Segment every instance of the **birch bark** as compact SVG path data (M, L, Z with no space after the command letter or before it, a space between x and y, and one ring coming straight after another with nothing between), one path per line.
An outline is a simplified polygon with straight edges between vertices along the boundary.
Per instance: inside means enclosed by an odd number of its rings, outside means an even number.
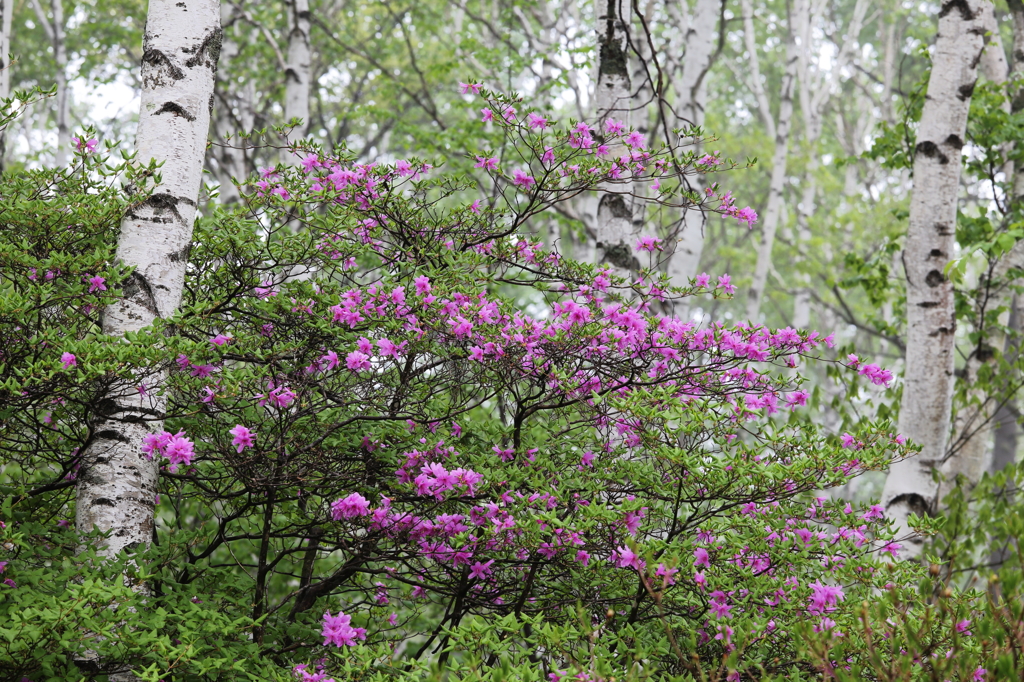
M719 34L718 22L724 5L724 0L696 0L691 19L688 23L684 39L685 51L678 77L672 84L676 97L676 106L679 116L689 125L702 127L705 122L705 109L707 97L706 77L717 55L715 44ZM698 210L685 210L681 220L676 241L668 265L668 273L674 286L688 286L690 278L697 276L705 239L704 229L705 219L703 212ZM705 185L702 175L696 175L690 183L695 191L703 191Z
M14 0L0 0L0 100L10 97L10 66L9 57L11 50L12 21ZM6 130L0 130L0 173L5 169L6 136Z
M67 78L67 57L63 0L50 0L51 18L47 18L46 13L39 0L33 0L33 7L53 48L56 68L55 78L56 90L56 124L58 135L55 164L60 167L67 163L70 142L71 140L69 122L70 115Z
M291 0L288 4L288 13L290 29L288 35L287 66L285 74L285 122L300 118L301 123L293 128L287 136L289 144L293 144L305 137L308 129L310 114L311 76L310 19L309 0ZM293 164L296 160L294 155L286 149L282 151L282 163Z
M900 433L923 448L920 454L892 465L883 491L882 502L901 535L907 531L907 520L911 512L923 515L934 511L938 489L932 474L945 456L949 433L954 375L954 345L955 315L952 283L942 273L954 249L958 186L962 161L961 155L970 101L977 76L977 66L986 42L985 34L993 9L990 0L950 0L942 4L928 88L920 122L914 156L914 180L904 258L907 281L907 349L899 425ZM903 547L914 558L921 553L923 538L912 533Z
M630 125L632 104L627 49L628 27L622 16L622 0L606 0L604 15L599 18L599 51L598 76L595 95L597 133L603 133L606 120L615 119ZM631 272L638 270L640 261L634 251L633 236L633 208L631 198L615 192L602 192L598 204L596 226L597 263L611 265L615 274L628 277ZM612 156L616 157L624 153L624 149L612 149Z
M236 203L242 198L232 179L244 179L249 175L245 155L245 140L239 137L238 132L250 132L255 124L251 101L252 79L247 82L241 95L234 91L223 75L230 72L230 64L239 55L237 12L233 3L222 3L220 10L223 35L216 88L217 105L214 110L214 127L218 140L225 142L213 148L220 191L220 200L224 205Z
M977 483L986 468L987 445L992 432L993 413L1001 396L994 395L977 384L985 366L995 364L1005 351L1006 339L1001 330L982 329L982 336L966 360L965 374L968 397L967 404L959 409L954 420L952 445L942 468L946 480L940 485L939 500L955 485L957 476L962 475L971 486ZM979 64L980 71L988 80L1005 88L1010 72L994 15L986 15L990 23L985 27L990 37ZM1010 268L1024 268L1024 244L1016 244L996 265L991 274L998 281L1004 281ZM1004 307L1009 311L1013 294L1003 285L987 301L989 309ZM1013 177L1013 164L1009 161L1003 168L1009 179ZM1003 109L1010 114L1011 106L1008 98L1003 104ZM1001 322L1006 323L1010 314L1006 311ZM1004 155L1009 156L1012 149L1003 148ZM1010 202L1016 203L1020 197L1010 196Z
M989 465L989 471L996 474L1016 459L1019 431L1018 420L1020 416L1016 406L1017 401L1015 396L1003 406L995 416L996 426L994 431L992 456ZM1013 40L1011 54L1011 73L1016 77L1020 77L1024 72L1024 0L1008 0L1008 5L1011 15L1013 30ZM1009 328L1018 332L1021 328L1019 296L1013 295L1010 300ZM1013 179L1012 192L1019 202L1024 195L1024 173L1016 168ZM1010 93L1011 112L1018 112L1024 109L1024 88ZM1004 352L1019 353L1019 347L1015 344L1006 348ZM1002 563L1002 555L1000 555L997 565Z
M800 330L810 326L810 280L805 272L799 272L799 266L812 236L811 221L815 210L817 173L819 166L819 142L822 132L822 122L825 106L828 102L832 85L849 62L861 31L869 4L866 0L856 0L845 35L829 72L813 74L810 64L810 54L815 51L812 47L811 27L819 22L824 10L824 4L819 0L810 11L809 20L799 25L800 45L798 67L798 73L800 106L804 125L804 142L808 158L802 183L803 191L797 210L797 246L795 260L799 284L794 296L794 310L792 325Z
M771 264L771 255L781 215L787 167L789 141L793 111L793 96L799 55L796 37L802 25L808 21L809 9L807 0L794 0L788 9L785 67L780 88L778 118L769 129L775 141L768 197L761 232L754 275L747 301L747 317L752 322L757 322ZM752 65L757 59L751 0L743 0L742 4L746 45ZM763 85L758 77L752 82L763 118L771 118Z
M221 42L219 0L150 0L142 57L142 99L136 145L139 162L162 161L161 183L147 201L128 212L122 222L116 258L135 270L123 287L123 298L103 311L103 332L117 337L174 314L181 298L200 185L213 100L214 83ZM111 391L98 405L89 442L84 451L77 486L76 525L81 533L97 528L111 533L102 550L109 556L150 541L154 526L153 513L159 463L145 459L140 448L144 436L161 430L165 404L163 397L134 387Z

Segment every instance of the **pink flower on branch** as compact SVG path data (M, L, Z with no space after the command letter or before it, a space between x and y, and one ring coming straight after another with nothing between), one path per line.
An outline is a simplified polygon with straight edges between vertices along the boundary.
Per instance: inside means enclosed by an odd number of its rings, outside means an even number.
M237 446L237 452L241 453L245 448L254 447L255 439L255 434L243 425L238 424L228 432L233 436L232 445Z

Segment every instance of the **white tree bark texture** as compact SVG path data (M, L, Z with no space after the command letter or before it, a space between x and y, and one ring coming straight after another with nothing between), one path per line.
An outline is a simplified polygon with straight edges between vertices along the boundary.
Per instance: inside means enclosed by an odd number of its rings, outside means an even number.
M628 25L622 16L623 0L606 0L603 13L598 22L599 36L598 76L595 93L597 134L604 134L605 120L614 119L630 125L632 103L627 49ZM640 268L640 261L634 249L633 201L621 191L606 191L601 193L597 209L596 232L597 263L611 265L614 274L627 277ZM623 147L611 149L613 157L626 152Z
M71 138L69 125L70 111L67 77L67 56L63 0L50 0L51 17L47 17L44 9L39 0L33 0L33 8L53 49L56 69L55 77L56 93L55 103L56 111L56 125L58 133L58 140L54 165L63 166L67 163Z
M288 4L288 15L290 28L288 36L287 65L285 76L285 122L299 118L302 123L292 129L288 135L288 143L293 144L305 137L309 127L311 84L310 12L308 0L291 0ZM281 155L282 163L289 165L296 163L298 159L286 148Z
M229 66L239 53L237 15L234 3L223 3L220 10L223 35L215 94L216 102L214 109L214 127L218 144L213 147L221 203L227 205L239 202L242 196L232 180L246 178L248 174L245 155L245 141L238 136L239 132L249 133L254 124L251 106L244 96L240 96L231 88L232 84L222 76L230 71ZM251 79L243 88L252 89Z
M1006 351L1006 336L1001 330L983 330L984 334L977 345L968 356L964 373L968 396L967 404L959 409L954 419L952 443L942 468L945 479L940 486L939 501L956 485L957 476L963 476L967 485L974 487L988 466L988 443L993 431L993 416L1004 396L994 395L979 385L978 380L987 365L994 366ZM985 17L991 22L986 28L990 40L982 53L979 68L986 79L1005 88L1010 73L994 13ZM1024 244L1019 243L1000 259L993 270L992 276L999 282L1004 281L1010 269L1024 269ZM1000 324L1007 324L1013 292L1003 284L998 284L987 304L988 309L1005 307ZM1013 164L1009 161L1003 169L1009 179L1013 177ZM1010 114L1011 106L1008 98L1001 107ZM1002 150L1007 157L1013 150L1008 146ZM1019 201L1019 197L1010 197L1011 202Z
M123 219L116 254L117 261L135 269L123 286L123 298L103 311L103 332L118 337L172 315L180 304L200 185L213 101L213 90L222 37L218 0L150 0L143 47L141 111L136 144L138 162L161 161L161 182L146 201L129 211ZM97 528L111 534L102 550L109 556L151 541L154 527L154 500L157 490L158 462L146 460L140 449L144 435L162 430L164 400L154 392L132 388L112 391L99 403L88 445L84 450L77 485L76 526L81 533Z
M993 7L988 0L947 0L940 9L931 72L914 151L914 181L903 261L907 280L907 350L898 431L923 449L919 454L891 465L881 500L899 535L906 535L909 514L925 515L934 511L939 490L932 473L945 457L949 433L954 382L954 345L955 319L953 287L942 271L953 256L958 192L967 117ZM911 532L903 541L906 558L920 556L924 538Z
M771 264L771 255L782 211L793 109L793 98L799 55L796 38L802 25L809 19L809 6L807 0L794 0L789 8L787 26L785 67L779 91L779 111L775 124L771 127L775 141L768 197L761 228L761 237L758 248L756 265L747 301L747 318L752 322L757 322ZM753 14L750 0L742 2L744 15L744 32L751 61L756 59L756 47L754 43ZM758 95L759 107L767 107L767 98L763 90L763 85L758 77L754 82L754 87L761 90ZM761 114L766 118L771 119L771 113L766 108Z
M13 9L14 0L0 0L0 100L10 97L10 69L9 56L11 52L11 44ZM5 170L6 131L0 129L0 171Z
M696 0L684 37L684 53L678 75L672 84L676 97L676 110L679 117L688 125L704 127L707 92L706 77L717 54L716 45L719 33L718 23L724 6L723 0ZM669 258L667 270L673 286L688 286L689 280L697 275L705 239L705 216L701 210L685 210ZM695 191L702 192L705 186L704 175L697 174L690 183Z
M868 0L857 0L836 58L832 60L830 72L811 72L810 57L812 52L818 52L812 45L812 26L816 26L821 20L825 4L819 1L811 9L808 20L800 25L800 43L798 67L799 96L804 125L804 148L807 155L801 199L796 211L797 225L797 246L794 258L797 265L795 278L798 283L794 296L792 325L799 329L809 328L811 310L810 279L807 273L799 271L799 263L804 260L808 245L812 237L812 221L815 210L817 173L819 166L819 150L818 145L822 132L822 118L832 87L850 60L862 28L869 5Z

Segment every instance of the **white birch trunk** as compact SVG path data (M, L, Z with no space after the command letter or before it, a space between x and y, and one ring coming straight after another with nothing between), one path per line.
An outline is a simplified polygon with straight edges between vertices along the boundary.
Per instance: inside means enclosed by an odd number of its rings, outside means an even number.
M599 19L599 47L598 76L595 95L597 134L604 134L605 120L614 119L630 125L632 104L627 51L627 25L622 16L622 0L606 0L605 12ZM631 198L619 192L602 192L597 207L596 233L597 263L612 265L614 274L628 277L630 273L639 269L640 263L634 250L633 209ZM624 147L612 148L612 157L627 153Z
M221 43L219 0L150 0L142 57L142 100L136 147L139 162L160 161L162 181L150 198L123 218L116 256L119 262L136 269L123 288L123 298L103 311L103 332L117 337L173 315L181 298L200 185L212 107L214 82ZM76 525L81 533L97 528L112 533L102 551L109 555L151 541L154 526L154 498L157 488L158 462L146 460L140 449L144 435L162 430L164 399L150 391L146 396L133 387L110 393L99 405L90 440L84 452L77 484Z
M898 431L923 449L919 454L892 465L883 491L882 502L901 536L908 531L907 520L911 513L923 515L934 511L938 488L932 473L945 457L949 433L954 382L954 345L955 319L953 285L942 273L953 254L962 149L970 101L977 76L977 66L985 45L985 34L993 9L989 0L963 0L945 3L941 9L931 71L914 154L914 180L904 258L907 281L907 351ZM904 542L905 552L914 558L920 554L924 539L913 533Z
M308 0L291 0L288 5L289 32L288 36L287 67L285 74L285 122L300 118L301 123L293 128L288 135L288 144L293 144L305 137L309 127L311 82L310 13ZM295 164L296 158L286 148L281 154L282 164Z
M802 24L808 21L809 11L807 0L794 0L789 10L786 51L786 62L779 95L779 112L774 127L774 149L768 197L763 219L755 269L747 303L747 318L753 323L757 322L771 264L771 257L776 233L779 225L784 197L789 140L793 111L793 95L799 56L796 38ZM745 32L749 34L748 45L750 51L753 38L752 10L750 0L743 0ZM766 101L763 91L763 84L758 80L754 86L762 89L762 96L758 97L759 101ZM756 59L756 46L751 53L751 60ZM770 112L765 111L764 116L771 118Z
M71 142L70 125L70 105L67 78L67 55L63 4L62 0L51 0L51 10L53 18L54 50L56 69L56 84L57 88L56 99L58 140L57 145L56 162L57 166L64 166L67 162Z
M673 84L676 96L676 107L679 115L687 124L703 127L705 120L705 109L707 97L707 76L716 55L717 28L722 4L721 0L696 0L691 20L688 24L684 39L685 49L679 76ZM699 274L699 267L705 240L705 216L701 210L684 210L674 247L668 263L668 273L673 286L687 286L690 279ZM690 181L693 189L699 192L703 191L705 184L703 175L697 175Z
M232 179L244 179L247 175L245 159L245 141L238 136L239 131L249 133L253 125L252 118L248 116L248 125L239 125L239 120L234 116L232 104L238 103L240 118L247 119L246 110L243 104L232 90L229 82L223 76L230 71L230 65L240 52L238 42L233 38L235 17L233 3L224 3L221 7L221 24L223 31L222 49L219 60L218 81L216 86L217 102L214 108L214 127L217 139L221 146L214 146L213 151L216 161L217 176L220 187L219 191L221 203L225 205L236 203L242 198Z
M1006 337L1001 331L984 330L985 334L966 359L965 378L968 389L968 403L959 410L954 418L952 452L942 467L945 480L940 487L939 500L955 485L957 476L962 475L970 487L976 484L987 467L988 443L993 431L992 419L1001 396L992 396L978 385L978 379L985 366L997 362L1005 351ZM1010 72L994 15L986 16L991 23L986 27L991 36L978 65L982 73L989 81L1005 87ZM999 280L1004 280L1010 268L1024 268L1024 244L1018 243L1011 251L1004 255L996 265L993 275ZM988 301L988 309L1004 307L1008 310L1002 315L1001 325L1008 322L1012 291L1002 285ZM1013 174L1013 163L1008 161L1003 170L1011 179ZM1003 109L1010 114L1010 101L1003 102ZM1002 152L1008 156L1011 149L1006 147Z
M48 18L40 0L33 0L33 8L53 49L56 68L55 78L56 92L56 123L58 138L54 164L59 167L66 165L69 155L70 136L69 119L69 106L67 76L67 58L63 6L62 0L50 0L51 18Z
M0 100L10 97L10 67L9 56L11 52L11 44L13 9L14 0L0 0ZM7 134L5 130L0 130L0 173L5 169L5 158Z

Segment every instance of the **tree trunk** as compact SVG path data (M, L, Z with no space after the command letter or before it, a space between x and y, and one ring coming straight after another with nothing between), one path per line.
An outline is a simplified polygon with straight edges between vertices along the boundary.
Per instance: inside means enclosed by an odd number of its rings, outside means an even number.
M58 133L58 140L55 155L55 165L59 167L67 163L70 143L69 110L67 75L67 58L63 4L63 0L50 0L51 18L47 18L46 13L39 0L33 0L33 8L53 48L56 67L55 79L56 89L56 125Z
M673 84L676 95L676 109L683 121L690 125L703 127L705 120L705 109L707 97L707 75L717 55L716 44L720 28L716 30L725 0L697 0L684 38L685 50L679 76ZM690 278L697 276L705 239L705 216L701 210L684 210L671 256L668 265L668 273L674 286L688 286ZM690 182L695 191L702 192L705 185L703 175L697 174Z
M796 37L803 23L808 21L809 9L807 0L794 0L788 10L786 60L779 96L779 112L774 127L774 149L768 197L763 219L755 269L747 303L747 318L752 322L757 322L770 268L775 236L779 225L784 197L789 141L793 110L793 96L799 57ZM743 0L745 34L749 34L747 41L748 51L757 49L753 44L753 18L750 0ZM770 118L770 113L765 110L764 115ZM758 82L755 87L764 87ZM766 102L765 96L758 99Z
M234 35L237 31L234 4L224 3L220 8L223 37L216 88L217 102L214 109L214 130L220 146L213 147L217 176L220 187L220 201L226 205L236 203L242 198L233 180L246 178L248 174L245 157L245 141L238 136L239 132L251 133L253 125L251 113L247 108L243 99L238 97L224 75L230 72L230 65L239 53L239 45ZM238 117L233 111L236 105L238 109ZM224 141L230 136L230 141Z
M291 0L288 4L288 16L290 28L288 36L287 67L285 75L285 122L300 118L301 123L293 128L288 135L288 144L293 144L305 137L309 127L311 83L310 14L308 0ZM287 149L282 151L282 163L291 164L297 160Z
M1004 397L997 387L994 394L978 385L979 377L986 365L997 363L1005 350L1006 340L1002 330L992 331L983 327L978 343L966 360L965 377L968 395L967 403L959 409L954 419L952 446L942 469L946 479L940 486L939 500L956 484L957 476L962 475L970 486L976 484L987 467L988 443L992 431L994 411ZM989 42L983 52L979 65L983 75L990 81L1004 87L1009 76L1009 68L994 15L987 16L991 24L985 28L990 34ZM1024 244L1018 244L1000 259L992 274L998 281L1004 281L1009 269L1024 267ZM1008 318L1013 293L1001 284L987 302L987 309L1004 307L1008 310L1003 316L1003 324ZM1008 162L1003 169L1009 179L1013 176L1013 162ZM1011 107L1008 98L1003 104L1003 109L1009 114ZM1018 203L1019 197L1010 196L1010 203ZM1011 149L1007 147L1001 151L1008 157Z
M9 56L11 49L13 6L14 0L0 0L0 100L10 96L10 65ZM5 158L7 135L5 130L0 130L0 173L5 169Z
M892 465L881 497L887 516L895 521L898 533L906 533L909 514L928 514L935 509L938 486L933 480L933 471L945 457L949 433L954 382L954 333L956 324L952 283L942 273L953 254L962 148L971 96L977 77L977 66L985 46L985 34L993 9L989 0L951 0L942 4L930 78L917 136L913 168L914 180L904 258L907 281L907 349L899 425L900 433L922 448L921 453ZM924 539L913 533L904 547L915 558L921 551Z
M115 258L135 271L123 286L123 298L103 311L103 332L114 337L146 327L159 318L173 316L181 298L200 185L213 101L214 83L222 36L218 0L150 0L142 57L142 99L136 146L139 162L160 161L162 181L148 201L130 211L123 219ZM109 555L150 541L154 530L154 498L157 488L158 462L145 459L140 449L144 435L161 431L165 400L154 392L133 387L112 391L99 404L89 443L84 452L77 484L76 527L83 533L97 528L111 533L102 550Z
M606 0L605 14L599 18L599 53L598 76L595 95L596 105L596 134L603 134L606 120L615 119L630 125L632 105L627 50L627 24L621 16L621 0ZM598 264L612 265L614 274L625 276L639 269L640 262L634 251L632 198L620 192L602 192L597 211L596 240ZM612 148L613 158L627 152L624 147Z

